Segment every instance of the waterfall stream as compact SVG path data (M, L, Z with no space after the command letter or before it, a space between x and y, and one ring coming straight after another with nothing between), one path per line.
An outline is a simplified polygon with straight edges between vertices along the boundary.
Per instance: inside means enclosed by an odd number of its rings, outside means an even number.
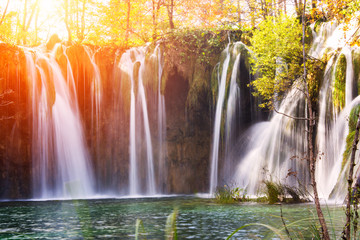
M33 142L35 170L38 174L33 174L35 191L35 198L84 198L93 196L94 192L94 183L92 169L90 165L89 156L84 140L78 107L76 99L71 93L71 89L74 85L74 81L69 62L67 62L67 73L65 79L59 65L56 61L53 53L47 54L26 52L27 67L28 74L31 78L33 83L32 94L32 106L38 111L33 111Z
M164 155L166 148L163 143L166 132L165 127L166 122L165 111L165 102L164 97L161 92L161 82L163 63L161 51L158 44L151 57L155 66L155 78L151 76L144 76L148 69L154 66L146 63L146 55L147 47L130 49L123 54L118 65L121 70L127 74L131 83L130 108L130 145L129 143L130 155L129 182L129 194L133 196L145 194L148 195L154 195L160 192L159 185L161 186L165 180ZM150 126L148 99L144 82L145 77L157 83L157 126ZM157 127L158 160L157 165L158 167L156 172L155 166L153 146L153 137L150 127ZM143 161L143 149L138 146L145 145L146 152L145 161ZM145 176L141 175L140 171L146 167ZM146 180L140 180L144 177Z
M218 78L218 85L219 87L216 107L215 114L215 118L213 136L211 155L210 186L210 195L214 194L218 183L218 167L219 153L220 135L223 107L225 99L226 81L227 73L230 61L230 51L229 53L230 43L224 51L226 55L226 57L222 66L221 75L219 80Z

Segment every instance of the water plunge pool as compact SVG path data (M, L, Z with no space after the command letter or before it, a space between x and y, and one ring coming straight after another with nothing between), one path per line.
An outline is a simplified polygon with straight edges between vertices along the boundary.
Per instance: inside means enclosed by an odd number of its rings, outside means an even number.
M210 199L204 199L191 196L180 196L176 197L124 199L63 200L47 201L28 201L0 202L0 239L7 239L135 239L135 226L137 218L142 220L145 232L140 239L165 239L165 229L167 217L177 208L178 214L176 221L178 239L225 239L235 230L243 225L252 223L268 225L280 230L285 234L280 215L280 208L282 208L283 217L289 229L293 239L306 238L312 237L311 229L317 221L315 208L313 204L279 205L271 205L251 203L231 204L218 204ZM331 220L327 218L331 234L341 235L345 216L342 206L330 205L323 207L325 217L331 216ZM235 234L233 239L261 239L265 238L278 239L276 235L266 227L256 225L252 225L241 230Z

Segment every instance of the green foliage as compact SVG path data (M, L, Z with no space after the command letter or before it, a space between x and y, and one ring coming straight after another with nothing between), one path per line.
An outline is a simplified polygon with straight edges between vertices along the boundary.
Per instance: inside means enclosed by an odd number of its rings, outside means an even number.
M288 186L288 185L277 182L271 181L272 180L267 180L265 181L264 182L265 186L265 190L264 192L266 196L266 198L261 198L257 200L260 201L260 202L266 200L269 204L273 204L279 202L287 202L296 203L303 202L307 200L307 194L301 189L297 187L293 186ZM288 198L290 195L291 199Z
M176 62L181 64L187 62L195 56L200 59L200 62L206 64L212 64L218 56L228 40L228 31L220 30L213 30L185 29L178 30L174 30L167 35L162 38L164 42L165 54L170 56L174 55L177 57Z
M174 209L172 213L169 214L166 221L165 230L165 238L163 239L170 240L177 240L177 231L176 222L178 214L178 210L176 209ZM138 219L136 220L135 229L135 240L146 239L147 239L146 236L147 234L144 227L143 222L142 220Z
M239 202L247 201L246 194L246 190L242 189L244 188L235 187L233 188L227 185L222 186L224 187L218 187L215 192L215 201L218 203L225 204Z
M353 57L352 61L353 59L354 74L354 78L357 82L357 89L360 89L360 49L358 48L356 48L353 52L352 57Z
M252 46L249 48L253 51L253 55L251 62L253 65L253 74L259 73L259 77L254 81L252 83L256 91L255 95L259 95L262 96L266 103L261 105L263 107L272 105L274 99L274 95L277 94L277 99L281 98L281 94L285 92L291 85L302 73L301 62L302 64L302 45L301 41L302 35L302 30L301 26L296 18L282 15L278 17L270 17L260 23L258 29L255 30L251 39Z
M170 240L177 240L177 233L176 220L178 215L178 211L179 210L175 209L174 210L167 218L166 222L165 235L165 239Z
M136 219L135 230L135 240L144 239L146 239L146 236L145 238L142 236L146 235L146 234L142 220L138 219Z
M341 53L337 62L335 72L335 80L333 92L333 102L335 107L339 110L343 109L345 105L345 92L346 72L346 60L345 56Z
M277 202L279 202L279 195L281 194L282 190L280 186L274 182L270 181L265 181L266 190L265 192L267 199L269 203L269 204L273 204Z

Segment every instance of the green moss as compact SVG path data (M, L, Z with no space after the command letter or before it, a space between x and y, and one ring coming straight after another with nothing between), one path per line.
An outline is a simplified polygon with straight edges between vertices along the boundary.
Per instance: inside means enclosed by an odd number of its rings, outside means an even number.
M217 64L214 68L211 77L211 86L212 100L212 104L215 105L216 103L217 94L218 90L218 73L219 75L221 70L220 68L220 64Z
M308 86L309 92L313 105L313 109L316 109L316 103L317 105L319 99L320 89L323 79L325 69L326 65L326 62L321 61L314 59L309 61L307 65L308 75L307 74L308 82Z
M343 154L342 169L343 169L351 154L351 150L354 139L357 121L358 119L358 115L360 111L360 105L356 105L351 111L349 118L349 133L346 138L346 145L345 150Z
M335 71L335 79L333 91L333 102L335 107L339 110L343 109L345 105L345 91L346 71L346 60L345 55L341 54L338 59Z
M320 19L316 20L316 21L314 25L314 31L317 33L319 33L321 26L324 22L324 20L323 19Z
M354 50L352 55L353 59L354 75L355 80L356 78L357 84L357 88L359 91L360 87L360 49L356 48L358 49Z
M200 100L199 99L203 98L205 94L205 99L209 99L209 88L210 90L208 78L209 80L209 75L202 64L196 64L195 70L192 79L189 92L187 96L187 100L186 105L188 109L197 109L198 104Z

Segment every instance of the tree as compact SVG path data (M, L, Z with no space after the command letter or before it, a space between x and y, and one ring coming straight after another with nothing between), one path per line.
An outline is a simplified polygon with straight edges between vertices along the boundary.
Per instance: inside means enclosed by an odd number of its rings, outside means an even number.
M167 0L166 6L169 20L169 23L170 29L174 29L175 27L173 18L174 16L174 0Z
M0 26L2 24L6 15L8 7L10 0L7 0L7 3L2 15L0 22Z
M39 0L36 0L35 3L33 3L30 9L30 15L28 18L28 0L26 0L24 1L23 12L23 16L20 35L18 38L17 42L19 45L21 39L22 41L22 42L25 46L27 43L27 34L31 23L34 15L37 10L37 9L39 6Z
M294 81L301 76L301 69L302 53L301 38L302 34L301 27L297 19L282 15L278 18L270 17L259 24L258 29L254 30L250 48L254 53L253 57L251 61L254 67L254 72L259 72L260 77L253 81L252 85L255 87L256 93L262 97L265 101L261 106L270 108L274 106L275 101L281 100L281 93L283 93L290 88ZM280 68L287 69L287 71L275 71ZM273 98L277 93L278 99Z
M126 24L125 42L127 45L128 43L128 41L130 29L130 18L131 6L131 2L130 0L126 0L127 5L127 9Z
M160 9L163 4L162 0L152 0L152 11L153 29L153 41L155 41L157 39L158 35L158 21L160 10Z
M308 116L303 118L291 116L280 113L299 121L306 121L308 126L307 139L308 146L307 153L307 158L309 165L310 179L313 190L314 200L318 216L322 231L322 237L330 240L325 220L320 205L315 177L316 163L316 157L313 140L313 132L316 116L313 108L314 104L314 100L309 89L311 88L310 84L315 84L320 79L310 79L310 76L317 76L312 72L315 64L310 62L306 54L305 31L305 7L302 15L302 25L296 19L283 15L277 18L271 17L266 18L259 26L258 30L254 31L251 48L254 53L253 62L255 71L261 76L251 84L255 87L256 94L261 96L265 100L265 104L262 104L263 107L268 107L278 112L275 104L293 85L296 80L300 83L300 90L304 94ZM277 71L280 67L281 71Z
M71 42L72 40L70 23L69 16L69 2L68 0L64 0L64 4L65 16L64 20L68 34L68 41Z

